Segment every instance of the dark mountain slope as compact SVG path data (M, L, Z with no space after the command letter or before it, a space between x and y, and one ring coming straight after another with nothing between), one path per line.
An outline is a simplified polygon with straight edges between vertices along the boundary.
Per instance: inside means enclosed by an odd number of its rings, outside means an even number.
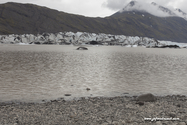
M86 18L82 16L78 16L61 12L44 7L42 7L30 4L6 3L8 4L6 4L0 5L0 29L1 29L0 33L3 34L15 33L17 34L30 33L37 34L35 33L49 32L70 31L77 31L82 30L80 31L85 31L87 30L86 26L84 22L89 22L89 20L93 20L90 18Z
M75 15L57 11L58 10L53 10L48 8L30 4L26 4L14 3L10 2L12 3L0 4L0 34L21 34L30 33L34 34L48 32L53 33L67 31L71 31L75 32L79 31L86 32L102 33L123 35L151 37L162 40L168 40L182 42L187 42L187 21L182 18L176 17L160 18L147 13L137 12L135 14L132 12L117 13L109 17L103 18L91 18L78 15ZM144 14L144 16L141 15Z
M144 12L132 11L128 11L130 12L117 13L111 16L110 19L117 20L121 25L122 27L127 29L131 31L124 31L125 34L131 35L136 34L139 36L145 36L152 37L158 39L175 41L182 42L187 42L187 34L186 36L187 30L187 21L184 19L180 17L160 17L154 16L148 13ZM125 24L124 27L122 25Z

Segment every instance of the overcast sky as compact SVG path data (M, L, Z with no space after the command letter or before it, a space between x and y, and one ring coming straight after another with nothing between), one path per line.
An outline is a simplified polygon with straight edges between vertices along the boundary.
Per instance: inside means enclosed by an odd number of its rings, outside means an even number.
M6 0L0 0L0 3L12 2L27 3L38 4L36 5L44 6L61 11L69 13L82 15L92 17L104 17L109 16L113 14L127 5L131 0L10 0L12 1ZM185 12L187 12L187 7L185 7L187 4L187 0L137 0L135 1L145 2L149 3L154 2L161 5L166 7L171 6L169 7L179 8Z

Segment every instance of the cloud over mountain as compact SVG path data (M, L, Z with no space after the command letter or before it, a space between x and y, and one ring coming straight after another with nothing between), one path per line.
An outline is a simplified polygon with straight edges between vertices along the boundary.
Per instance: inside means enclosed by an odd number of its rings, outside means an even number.
M183 0L135 0L138 2L144 5L143 7L148 9L152 11L155 11L155 8L149 8L151 7L147 5L153 2L157 3L159 5L172 9L172 8L174 9L179 8L185 12L187 12L187 7L186 9L187 1ZM115 10L119 10L123 8L129 3L132 1L130 0L108 0L104 3L103 4L104 6L110 9Z
M161 17L165 17L176 16L181 17L185 19L187 19L187 14L183 11L180 9L175 9L171 7L165 7L154 2L150 3L139 1L141 2L137 1L132 1L129 3L123 8L119 11L117 12L121 13L129 11L135 11L146 12L151 14L155 16Z

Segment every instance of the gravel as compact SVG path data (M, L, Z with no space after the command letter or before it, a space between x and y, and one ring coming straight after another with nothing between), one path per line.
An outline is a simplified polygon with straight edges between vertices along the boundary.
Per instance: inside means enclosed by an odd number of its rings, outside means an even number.
M156 101L152 102L142 102L141 104L137 103L136 98L127 96L121 97L110 97L112 98L104 97L91 97L87 99L83 98L79 100L72 100L66 101L62 98L58 100L53 100L49 102L41 103L0 103L0 125L29 125L33 124L38 125L101 125L127 125L125 124L134 125L148 125L152 124L159 125L187 125L187 97L185 96L174 95L172 96L156 97ZM178 120L153 120L155 119L147 120L143 119L146 118L178 118Z

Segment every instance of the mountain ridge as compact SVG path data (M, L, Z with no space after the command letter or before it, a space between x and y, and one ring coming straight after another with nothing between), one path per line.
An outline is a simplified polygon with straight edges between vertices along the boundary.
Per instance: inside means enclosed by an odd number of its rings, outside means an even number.
M180 9L169 8L159 5L156 3L155 2L149 3L144 2L144 3L133 0L132 1L119 11L118 12L122 13L126 11L138 11L147 12L153 15L161 17L176 16L181 17L185 19L187 19L187 14L183 11Z
M7 34L41 34L46 32L50 33L54 33L67 31L78 32L103 33L117 35L135 36L155 38L155 39L182 42L187 42L187 21L180 17L174 17L160 18L145 12L129 12L114 14L108 17L102 18L94 18L88 17L72 14L67 13L32 4L24 4L9 2L10 3L0 4L0 35Z

